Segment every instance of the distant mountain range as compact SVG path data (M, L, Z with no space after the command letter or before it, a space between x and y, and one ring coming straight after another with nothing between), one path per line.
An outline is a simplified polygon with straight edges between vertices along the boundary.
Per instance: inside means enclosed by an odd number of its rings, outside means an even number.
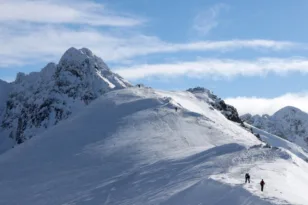
M252 116L251 114L246 114L241 116L241 119L249 124L253 125L253 126L266 131L273 134L281 137L295 143L300 146L307 151L308 149L308 114L295 107L288 106L281 109L272 115L256 115Z

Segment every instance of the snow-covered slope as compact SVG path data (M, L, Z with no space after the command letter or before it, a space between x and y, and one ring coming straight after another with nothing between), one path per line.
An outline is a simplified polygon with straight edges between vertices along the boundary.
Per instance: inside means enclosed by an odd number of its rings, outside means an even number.
M61 204L70 205L96 205L100 204L135 205L155 204L172 205L193 205L212 204L219 205L232 204L237 205L308 204L308 199L305 191L308 187L308 165L295 155L283 149L265 148L255 136L229 120L219 111L207 103L211 100L207 93L177 92L156 91L148 88L129 88L109 92L96 100L80 112L36 137L5 153L0 156L0 204L47 205ZM252 184L243 185L244 172L251 172ZM265 192L260 193L258 182L263 177L266 183ZM176 112L175 107L179 108Z
M275 113L271 116L267 115L259 116L260 115L253 116L248 114L241 116L242 120L258 128L293 142L301 147L308 152L308 113L306 113L297 108L289 106L281 109Z
M7 104L2 126L9 134L9 137L13 139L19 144L50 127L55 125L60 121L67 118L78 110L87 105L92 101L101 95L110 90L123 88L132 86L124 80L118 75L111 72L103 60L94 55L91 51L85 48L80 49L70 48L63 55L58 64L50 63L39 72L34 72L27 75L23 73L19 73L16 78L15 82L12 83L12 90L6 104Z

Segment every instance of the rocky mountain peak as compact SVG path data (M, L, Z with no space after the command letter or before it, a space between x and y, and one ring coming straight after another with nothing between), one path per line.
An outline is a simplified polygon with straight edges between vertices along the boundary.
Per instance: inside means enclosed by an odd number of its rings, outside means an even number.
M77 48L71 47L64 53L59 62L59 65L73 65L78 66L86 64L92 64L94 68L99 69L104 69L109 70L108 66L107 66L103 60L92 53L92 51L87 48L75 49Z
M77 112L81 107L86 106L101 95L111 90L120 89L132 86L120 76L111 71L101 58L97 57L87 48L78 49L74 48L70 48L62 56L58 64L52 63L47 64L40 72L32 72L28 74L18 73L15 82L12 83L13 86L6 103L2 124L2 128L10 131L10 137L18 143L21 143L26 140L63 120L67 118L73 113Z
M291 106L287 106L283 108L274 113L273 116L274 118L287 117L291 117L295 115L302 115L300 114L308 115L299 109L295 107Z
M54 75L56 71L57 66L56 64L51 62L52 63L49 63L41 70L40 75L42 76L49 77Z
M197 87L193 88L188 88L190 89L186 90L192 93L213 93L211 91L203 87Z
M59 64L66 63L80 63L84 61L84 60L88 58L88 55L82 52L81 49L77 49L73 47L72 47L65 51L61 58L59 62Z

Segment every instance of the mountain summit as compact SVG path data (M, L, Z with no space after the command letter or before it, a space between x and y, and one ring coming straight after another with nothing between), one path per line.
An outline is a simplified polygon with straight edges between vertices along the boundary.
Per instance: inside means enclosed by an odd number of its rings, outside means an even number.
M10 138L14 139L17 143L21 143L39 133L49 127L55 125L62 120L67 118L78 110L92 102L94 99L111 90L124 88L132 86L120 76L111 71L101 58L97 57L87 48L78 49L74 48L69 48L61 58L58 64L50 63L39 72L33 72L27 75L23 73L18 73L16 79L11 85L11 90L8 98L6 102L6 107L3 112L2 125L3 133L8 133Z

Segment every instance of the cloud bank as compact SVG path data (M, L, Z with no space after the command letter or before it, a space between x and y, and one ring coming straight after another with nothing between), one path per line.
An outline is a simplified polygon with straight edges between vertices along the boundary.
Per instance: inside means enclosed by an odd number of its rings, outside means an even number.
M117 14L115 14L107 10L103 4L97 3L90 1L80 1L82 0L69 1L65 0L61 1L46 1L38 0L34 1L26 0L11 0L7 1L0 1L0 22L28 22L35 23L76 24L86 24L94 26L135 26L140 24L144 21L141 19L135 18Z
M243 60L221 59L204 59L187 62L179 62L163 64L148 64L136 65L129 67L116 69L115 71L124 77L130 79L136 79L154 76L174 77L183 75L191 77L199 78L212 76L213 77L225 77L229 78L237 76L256 76L265 75L270 72L282 75L286 74L289 72L297 72L308 73L308 59L304 58L260 58L255 60Z
M202 41L179 44L165 42L154 36L147 36L140 34L128 34L124 36L120 34L116 34L108 32L101 32L95 29L74 29L58 26L41 26L37 27L20 25L18 28L9 28L0 32L0 42L1 46L0 53L0 67L16 65L22 65L28 63L35 63L38 61L56 61L66 49L73 46L78 48L87 47L107 61L115 61L129 59L140 56L158 53L169 53L199 51L228 51L238 49L258 49L262 48L274 50L290 49L297 46L297 43L278 41L253 39L249 40L212 41Z
M277 97L273 98L269 98L247 97L243 97L229 98L225 99L226 102L236 107L238 111L241 115L248 113L255 115L257 114L261 115L264 114L268 114L272 115L273 114L280 109L287 106L291 106L296 107L300 109L305 112L308 112L308 106L307 108L308 100L308 92L305 92L301 93L290 93Z

